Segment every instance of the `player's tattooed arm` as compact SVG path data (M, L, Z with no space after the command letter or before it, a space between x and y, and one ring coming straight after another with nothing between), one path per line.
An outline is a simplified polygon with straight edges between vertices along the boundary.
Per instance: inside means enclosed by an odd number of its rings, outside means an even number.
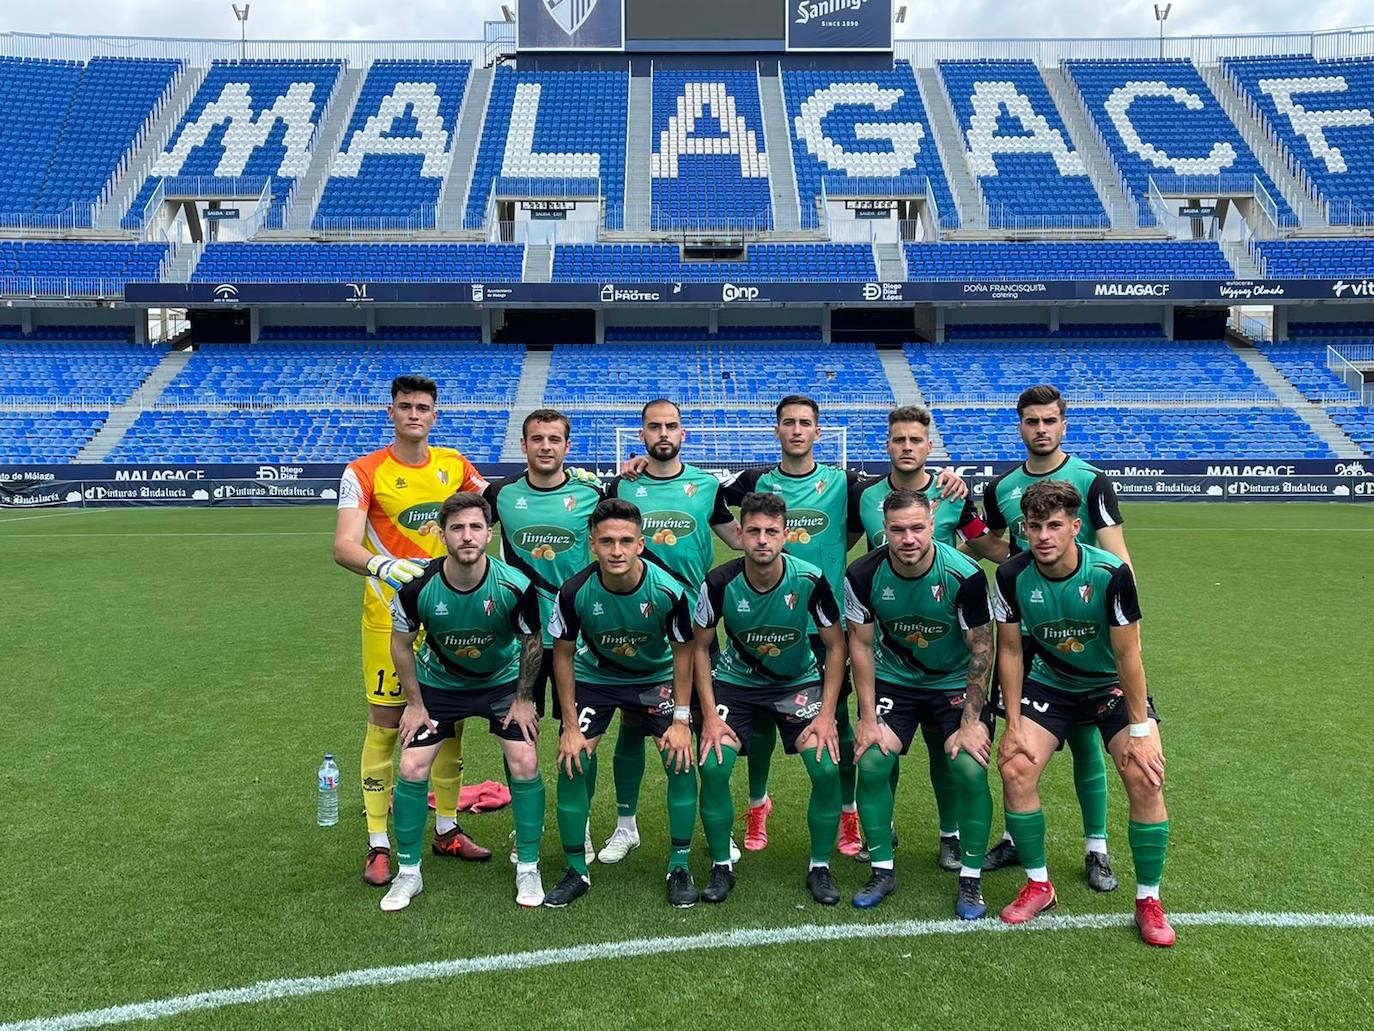
M521 645L518 682L515 700L532 702L534 686L538 678L543 657L542 634L536 633L521 635Z
M987 694L994 653L994 639L993 624L989 622L981 626L970 629L965 635L971 655L966 679L965 698L962 719L962 726L969 726L979 721L984 707L987 703Z

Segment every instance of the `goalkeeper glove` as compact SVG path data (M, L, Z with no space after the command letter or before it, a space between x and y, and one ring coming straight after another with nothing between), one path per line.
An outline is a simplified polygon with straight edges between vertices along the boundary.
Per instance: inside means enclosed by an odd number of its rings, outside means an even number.
M423 573L425 566L423 562L403 559L394 559L375 554L367 563L367 569L369 574L381 580L394 589L398 590L404 585L412 581Z

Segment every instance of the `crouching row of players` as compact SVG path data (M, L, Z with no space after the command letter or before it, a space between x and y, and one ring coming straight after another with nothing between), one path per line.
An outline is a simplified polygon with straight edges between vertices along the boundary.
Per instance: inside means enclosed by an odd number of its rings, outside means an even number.
M1135 919L1147 943L1171 946L1175 937L1158 901L1169 827L1163 801L1164 758L1139 653L1139 607L1130 568L1108 552L1076 542L1081 499L1072 484L1047 480L1028 488L1021 502L1030 549L999 567L991 600L985 575L974 561L934 538L930 503L923 494L895 489L882 504L887 543L851 564L838 600L817 567L784 553L787 509L776 494L749 493L739 509L740 557L711 571L696 598L645 550L640 511L622 498L601 500L588 520L593 563L561 587L549 625L560 728L555 811L567 870L547 894L538 869L546 800L536 749L543 701L536 690L542 649L538 599L525 575L487 554L492 514L480 494L458 493L446 500L438 519L448 554L396 593L392 657L408 702L399 727L404 747L394 805L400 869L381 906L401 910L422 890L420 859L429 772L439 745L462 719L484 717L505 751L516 831L516 901L523 906L565 907L591 889L585 842L599 742L616 711L639 718L658 746L668 783L668 899L674 906L724 902L734 889L732 772L758 724L776 725L786 753L799 755L810 781L808 889L816 903L835 905L842 896L830 869L841 813L837 708L845 703L847 664L858 701L857 802L872 864L870 880L851 898L855 907L874 907L895 890L893 812L896 765L922 727L940 734L956 782L961 863L955 913L969 921L986 915L980 880L993 815L987 768L993 753L995 701L989 691L995 660L1006 722L997 750L1007 821L1029 879L1000 917L1022 924L1057 903L1045 861L1045 824L1037 790L1041 772L1074 726L1096 725L1122 777L1130 803L1130 840L1138 886ZM700 892L687 865L698 811L713 861ZM819 651L808 638L809 625L819 630Z

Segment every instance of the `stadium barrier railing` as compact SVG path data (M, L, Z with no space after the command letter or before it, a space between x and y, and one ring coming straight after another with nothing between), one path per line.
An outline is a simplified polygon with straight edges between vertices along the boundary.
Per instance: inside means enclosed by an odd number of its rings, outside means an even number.
M433 235L436 226L437 208L432 204L424 204L405 214L370 216L348 216L316 215L309 232L315 235L348 240L359 239L384 234L406 238L423 235Z
M1110 172L1115 177L1118 188L1126 201L1130 227L1142 226L1142 210L1135 190L1119 165L1099 123L1093 114L1073 75L1064 67L1062 77L1067 86L1071 100L1077 104L1083 122L1093 134ZM1056 92L1052 87L1052 96Z
M1374 371L1374 344L1347 344L1337 348L1328 344L1326 359L1327 368L1337 374L1350 389L1350 396L1343 398L1321 399L1324 404L1335 400L1354 401L1365 404L1374 404L1374 381L1367 381L1365 371L1355 366L1354 362L1369 363Z
M122 179L142 149L149 134L162 118L172 98L176 94L189 70L188 63L183 60L176 73L172 76L163 92L157 100L104 184L94 204L95 209L103 209L112 202ZM193 98L188 94L183 99L179 109L169 121L175 126ZM150 167L157 155L151 151L145 155L144 165Z
M153 279L123 277L112 279L95 277L28 276L0 276L0 295L15 297L60 299L82 298L99 299L122 299L126 282L153 282Z

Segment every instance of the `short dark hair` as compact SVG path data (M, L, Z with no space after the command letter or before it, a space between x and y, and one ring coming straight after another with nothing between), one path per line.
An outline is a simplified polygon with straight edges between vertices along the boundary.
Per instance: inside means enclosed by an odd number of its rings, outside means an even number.
M620 498L605 498L597 504L588 519L589 529L593 530L603 522L615 520L625 520L633 523L641 532L643 527L643 519L640 509L632 503Z
M1064 511L1072 517L1078 517L1082 502L1081 495L1072 484L1061 480L1042 480L1027 488L1021 500L1022 519L1042 520L1059 511Z
M929 499L924 493L903 489L895 489L882 502L881 509L884 516L900 510L915 507L924 509L928 514L931 510L931 505Z
M889 413L888 420L889 429L895 424L905 422L916 422L929 429L932 422L932 416L928 409L915 405L904 405L895 408Z
M1017 413L1020 417L1027 407L1051 404L1056 404L1061 416L1065 414L1067 406L1059 390L1054 386L1047 384L1040 384L1028 388L1019 395L1017 403Z
M522 439L527 438L529 426L533 423L540 422L562 422L566 437L571 437L571 424L567 416L557 410L549 408L532 410L524 419L522 425Z
M669 399L660 397L649 401L643 407L641 411L641 424L646 420L648 409L656 405L664 404L672 406L680 418L681 414L680 406L675 402Z
M394 378L391 385L391 396L393 400L401 393L428 393L437 404L437 384L433 379L417 374L404 374Z
M775 419L780 422L782 412L785 407L796 405L802 405L810 408L817 422L819 422L819 410L817 402L809 396L794 394L782 398L775 408Z
M492 519L492 513L489 504L481 494L473 491L462 491L450 495L441 505L437 518L437 522L441 530L445 528L449 519L456 513L471 509L478 509L482 512L485 522L490 526Z
M786 519L786 504L781 496L768 492L752 492L744 496L740 506L740 525L750 516L757 514L772 518Z

